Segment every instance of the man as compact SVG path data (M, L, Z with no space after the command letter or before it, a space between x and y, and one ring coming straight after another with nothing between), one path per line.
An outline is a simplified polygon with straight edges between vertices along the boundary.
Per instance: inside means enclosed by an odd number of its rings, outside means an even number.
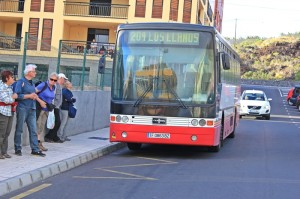
M38 97L35 91L35 86L31 80L37 75L35 70L37 66L33 64L28 64L30 65L26 65L24 72L24 77L17 81L15 88L15 92L18 96L17 101L18 99L18 104L16 114L16 128L15 132L14 141L15 154L22 157L21 137L23 130L23 124L26 122L28 128L30 141L30 145L32 152L30 154L43 157L46 156L39 148L38 144L36 124L36 99L40 103L41 107L46 108L46 103Z
M60 139L57 135L58 130L61 124L60 111L60 107L62 103L62 87L64 84L66 79L67 81L68 79L63 73L59 73L58 76L58 80L56 84L55 96L54 100L55 110L54 108L55 120L55 125L53 129L49 130L50 131L46 134L45 139L46 142L53 142L62 143L65 141L70 141L69 139L63 140Z

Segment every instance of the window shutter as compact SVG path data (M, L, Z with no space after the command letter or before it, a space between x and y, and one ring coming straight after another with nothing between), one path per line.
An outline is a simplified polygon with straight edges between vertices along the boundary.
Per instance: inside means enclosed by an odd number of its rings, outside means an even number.
M54 10L55 0L45 0L44 11L45 12L54 12Z
M39 18L30 18L29 23L28 40L28 44L27 49L30 50L37 50L38 37L39 23Z
M135 15L135 17L145 17L145 16L146 0L136 0Z
M41 6L41 0L31 0L31 6L30 11L38 11L39 13Z
M169 18L171 21L177 21L178 19L178 12L179 0L171 0L171 4Z
M50 51L51 49L52 32L53 24L53 19L44 19L43 22L43 29L42 36L41 51Z
M153 0L152 14L152 18L162 18L163 4L163 0Z
M183 15L183 22L186 23L190 23L191 17L191 12L192 0L184 0L184 4Z

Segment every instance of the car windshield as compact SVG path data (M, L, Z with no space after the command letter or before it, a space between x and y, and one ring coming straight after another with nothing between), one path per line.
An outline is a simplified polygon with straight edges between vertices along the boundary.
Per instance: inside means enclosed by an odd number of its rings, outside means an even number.
M265 99L264 94L260 93L245 93L242 98L244 100L254 100L261 101L265 101Z

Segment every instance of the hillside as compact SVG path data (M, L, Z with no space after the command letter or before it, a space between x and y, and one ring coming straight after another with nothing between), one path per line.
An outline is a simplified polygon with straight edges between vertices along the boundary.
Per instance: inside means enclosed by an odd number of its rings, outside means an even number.
M241 72L242 78L247 79L279 80L300 80L300 41L299 37L295 36L280 36L282 37L274 38L264 39L256 37L252 38L242 39L235 46L242 60L242 68Z

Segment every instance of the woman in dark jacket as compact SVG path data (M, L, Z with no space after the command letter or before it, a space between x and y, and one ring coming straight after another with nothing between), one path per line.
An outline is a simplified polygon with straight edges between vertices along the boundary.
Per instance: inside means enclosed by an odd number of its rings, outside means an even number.
M61 124L59 129L57 133L57 136L63 141L70 141L70 140L67 136L65 130L65 128L68 122L69 118L68 112L69 110L69 106L73 106L73 103L77 101L76 100L73 96L72 92L71 91L72 87L72 83L70 81L66 81L62 90L63 100L62 98L61 113L62 116L61 120Z

